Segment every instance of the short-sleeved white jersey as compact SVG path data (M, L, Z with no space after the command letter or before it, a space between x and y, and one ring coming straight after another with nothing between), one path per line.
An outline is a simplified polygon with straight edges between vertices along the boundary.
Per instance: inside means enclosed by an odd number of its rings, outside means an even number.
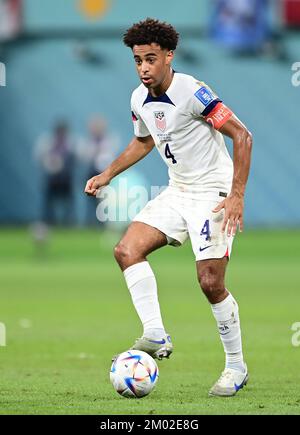
M170 185L178 187L185 191L202 192L220 191L229 193L231 188L233 173L233 164L225 144L223 135L207 122L208 116L221 100L206 84L189 75L179 73L175 73L171 84L164 95L156 98L150 95L147 88L142 84L132 93L131 106L134 128L134 132L137 137L145 137L151 135L161 156L169 168Z

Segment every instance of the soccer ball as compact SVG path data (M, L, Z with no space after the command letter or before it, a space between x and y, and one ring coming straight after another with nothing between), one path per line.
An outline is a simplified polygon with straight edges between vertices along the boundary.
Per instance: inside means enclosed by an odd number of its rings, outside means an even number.
M118 355L111 367L110 374L110 380L115 390L122 396L128 398L140 398L149 394L153 389L158 381L159 371L156 363L150 355L142 351L136 350L129 350Z

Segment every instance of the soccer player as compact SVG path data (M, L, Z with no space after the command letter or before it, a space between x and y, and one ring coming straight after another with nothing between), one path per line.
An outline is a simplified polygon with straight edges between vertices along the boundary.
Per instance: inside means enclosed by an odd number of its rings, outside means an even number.
M155 276L147 260L148 254L168 244L179 247L189 236L195 256L198 279L201 287L211 306L217 325L226 356L226 366L220 377L208 393L217 396L232 396L248 382L248 372L243 356L238 304L231 293L225 288L224 279L234 237L237 231L243 229L244 194L249 171L252 142L252 135L245 126L206 84L189 75L175 72L171 67L179 35L171 25L149 18L132 26L124 35L124 43L132 49L138 75L142 83L132 94L131 105L135 136L123 153L102 173L88 180L84 191L89 195L96 196L97 190L109 184L113 178L146 156L155 146L169 169L169 186L138 213L115 249L115 257L122 270L136 310L144 328L143 335L131 348L146 351L155 358L169 357L173 349L171 338L165 330L160 311ZM233 139L233 163L224 142L223 134Z

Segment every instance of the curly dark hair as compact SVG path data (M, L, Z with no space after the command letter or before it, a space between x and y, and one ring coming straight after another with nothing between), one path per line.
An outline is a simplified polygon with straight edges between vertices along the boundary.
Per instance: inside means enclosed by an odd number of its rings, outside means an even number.
M173 26L164 22L151 18L147 18L146 20L136 23L130 28L125 33L123 38L124 44L132 49L134 45L145 45L153 43L157 43L162 49L175 50L179 39L179 35Z

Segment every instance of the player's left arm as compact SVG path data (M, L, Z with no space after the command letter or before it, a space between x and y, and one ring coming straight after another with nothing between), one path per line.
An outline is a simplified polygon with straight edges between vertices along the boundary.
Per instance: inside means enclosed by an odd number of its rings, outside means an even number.
M224 208L225 213L222 230L224 232L228 223L227 232L228 236L235 234L239 225L240 233L243 229L244 196L250 168L252 145L252 135L243 123L231 112L231 115L224 124L217 127L219 131L233 140L233 158L234 170L232 188L229 196L218 205L213 211L217 212Z

